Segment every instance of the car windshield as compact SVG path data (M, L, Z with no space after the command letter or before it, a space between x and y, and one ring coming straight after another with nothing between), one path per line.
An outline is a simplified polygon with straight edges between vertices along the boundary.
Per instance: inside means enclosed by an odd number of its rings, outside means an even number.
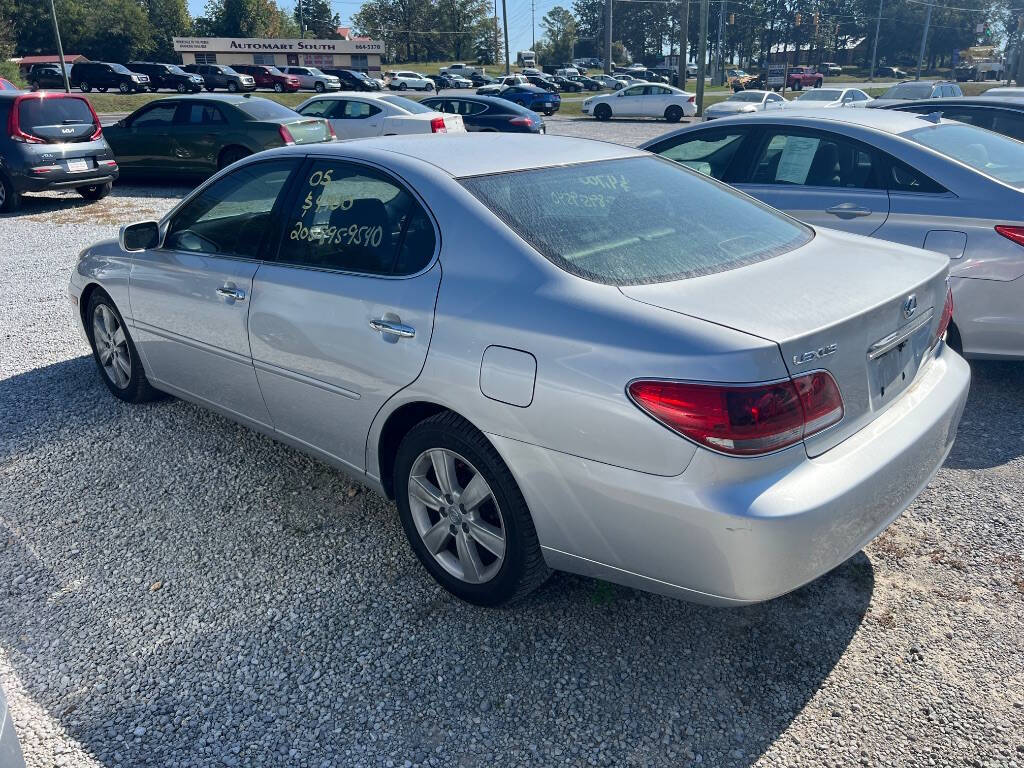
M385 95L380 99L409 112L415 114L421 114L434 111L425 107L416 101L401 96Z
M269 66L265 69L270 75L279 76L283 76L283 72L276 67Z
M802 95L797 98L797 101L807 102L812 101L827 101L825 102L837 101L841 95L841 91L824 89L817 89L812 91L805 91Z
M1004 183L1019 188L1024 187L1024 143L971 125L950 123L924 127L904 134L907 138L948 156Z
M222 74L233 75L238 75L238 72L232 68L227 66L222 66L220 70Z
M884 99L911 99L926 98L930 97L932 90L931 84L921 83L902 83L892 87L885 92L882 97Z
M312 67L308 67L307 70L310 75L317 76L326 76L320 69Z
M173 74L182 75L188 75L185 71L178 66L174 65L167 65L167 71Z
M755 92L742 92L742 91L732 95L727 99L728 101L737 102L760 103L764 98L764 94Z
M118 63L110 64L111 69L116 72L122 74L134 74L133 72L123 65Z
M356 71L348 71L348 75L349 74L361 80L365 80L369 79L364 73Z
M461 183L531 246L563 270L588 280L615 285L628 285L662 282L710 274L755 263L795 248L811 239L810 229L724 186L659 157L637 157L466 178Z
M254 120L274 120L294 118L298 116L295 111L283 105L268 99L258 98L253 99L245 98L233 104L242 112Z

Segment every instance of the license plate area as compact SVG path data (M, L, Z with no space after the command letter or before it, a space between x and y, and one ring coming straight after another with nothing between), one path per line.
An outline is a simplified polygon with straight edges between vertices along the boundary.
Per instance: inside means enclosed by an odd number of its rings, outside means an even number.
M83 159L67 159L66 162L68 172L81 172L89 170L90 164L87 159L81 158Z
M924 322L902 341L884 353L868 360L871 389L870 394L872 410L878 410L885 407L899 396L913 381L919 369L930 340L930 322Z

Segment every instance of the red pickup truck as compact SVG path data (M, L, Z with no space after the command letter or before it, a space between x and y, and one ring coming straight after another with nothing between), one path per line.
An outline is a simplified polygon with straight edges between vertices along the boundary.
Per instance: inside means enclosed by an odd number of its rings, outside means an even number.
M787 87L792 90L801 90L808 87L815 88L820 88L823 83L823 75L815 71L812 67L802 66L796 66L790 68L788 72Z
M250 75L255 79L256 88L268 88L280 93L287 92L291 93L299 90L300 82L297 77L283 73L274 66L262 65L231 65L239 73Z

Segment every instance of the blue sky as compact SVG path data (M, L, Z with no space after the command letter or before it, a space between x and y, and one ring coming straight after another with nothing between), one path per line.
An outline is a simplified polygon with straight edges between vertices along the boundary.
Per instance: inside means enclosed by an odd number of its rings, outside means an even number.
M515 53L520 50L529 49L532 45L530 0L506 0L508 11L510 48L514 62ZM348 25L352 15L358 11L362 3L358 0L332 0L332 7L339 15L343 25ZM540 20L547 11L558 4L571 9L571 0L535 0L535 16L537 24L537 37L541 36ZM190 13L194 16L201 16L205 8L205 0L189 0ZM293 8L295 3L283 0L282 5L286 8ZM499 16L501 11L501 4L499 0L498 5Z

